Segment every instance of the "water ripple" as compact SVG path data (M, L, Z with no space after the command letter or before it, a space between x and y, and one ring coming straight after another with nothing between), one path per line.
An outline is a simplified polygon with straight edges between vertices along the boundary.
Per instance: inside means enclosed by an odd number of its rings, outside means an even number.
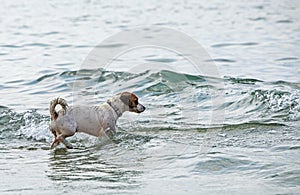
M212 47L221 48L219 47L224 47L239 46L254 46L260 44L256 42L246 42L244 43L221 43L212 45Z

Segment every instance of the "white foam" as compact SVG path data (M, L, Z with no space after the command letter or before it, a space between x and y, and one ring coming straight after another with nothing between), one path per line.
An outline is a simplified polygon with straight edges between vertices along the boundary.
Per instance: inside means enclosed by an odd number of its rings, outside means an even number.
M37 116L37 113L30 112L26 112L23 117L24 117L24 119L25 125L20 127L19 131L19 135L23 135L24 136L28 139L33 139L39 141L45 140L46 141L50 141L51 139L51 135L49 131L49 122L46 118L42 118Z

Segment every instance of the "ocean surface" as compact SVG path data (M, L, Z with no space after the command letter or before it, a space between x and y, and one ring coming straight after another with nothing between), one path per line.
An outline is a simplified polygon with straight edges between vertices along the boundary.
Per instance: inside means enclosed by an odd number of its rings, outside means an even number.
M300 188L300 5L299 1L235 1L231 2L213 1L69 1L13 1L3 0L0 9L0 194L214 194L300 194ZM113 139L97 138L80 133L68 139L75 149L66 149L62 146L50 150L53 137L49 130L49 102L56 97L65 98L69 104L81 104L96 105L105 102L107 98L123 91L131 91L139 96L139 101L148 109L142 114L126 113L118 120L117 133Z

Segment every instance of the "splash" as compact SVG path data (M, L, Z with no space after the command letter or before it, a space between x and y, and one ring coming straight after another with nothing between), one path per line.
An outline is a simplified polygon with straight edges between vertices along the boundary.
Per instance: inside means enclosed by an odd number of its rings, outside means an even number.
M49 121L48 117L40 114L37 111L31 110L21 113L14 112L13 110L6 108L1 110L0 115L0 138L6 139L7 138L28 139L38 141L50 141L51 137L48 126L49 126Z
M46 117L41 115L34 111L28 111L23 115L24 125L22 126L21 127L18 132L19 136L23 136L28 139L32 139L38 141L47 141L49 142L51 138L51 136L49 132L49 119Z

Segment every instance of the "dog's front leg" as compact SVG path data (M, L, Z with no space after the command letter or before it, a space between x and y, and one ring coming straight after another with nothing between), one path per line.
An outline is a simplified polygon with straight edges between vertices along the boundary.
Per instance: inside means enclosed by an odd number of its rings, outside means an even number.
M115 128L109 127L108 127L104 130L105 134L106 135L110 138L113 138L113 134L114 135L116 131Z
M55 138L51 145L51 149L55 148L59 143L59 140L56 138Z

